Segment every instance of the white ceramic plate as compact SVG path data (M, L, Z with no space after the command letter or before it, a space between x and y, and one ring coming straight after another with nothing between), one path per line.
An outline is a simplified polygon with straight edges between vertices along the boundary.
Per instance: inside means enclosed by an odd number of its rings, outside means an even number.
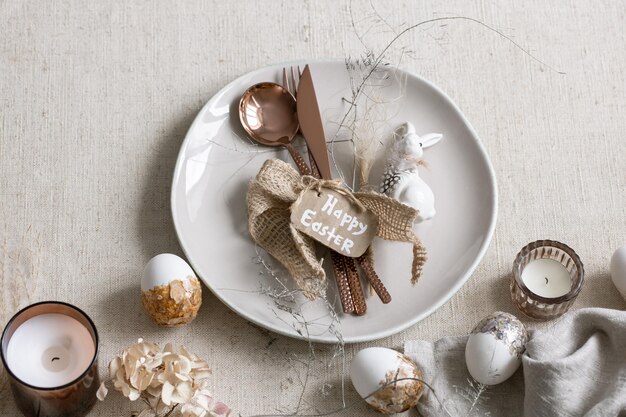
M422 278L414 288L410 283L411 248L409 244L380 241L375 242L376 269L392 295L393 301L385 306L375 296L368 299L368 314L363 317L340 314L340 327L345 342L369 341L394 334L422 320L447 301L468 279L486 251L495 226L497 209L496 182L491 164L475 132L456 106L441 90L418 76L398 70L388 88L388 97L397 96L401 84L406 93L389 105L389 134L394 127L407 120L415 125L419 134L441 132L445 137L439 144L424 151L431 170L422 170L421 175L435 193L437 214L435 218L415 228L428 249L429 257ZM282 64L252 72L237 79L218 92L201 110L189 130L179 153L173 180L171 203L174 223L182 247L189 261L201 279L222 302L248 320L280 334L301 338L306 331L314 342L334 342L338 339L327 329L331 319L324 303L299 301L304 317L310 324L307 329L302 328L297 317L275 308L271 297L260 292L261 287L278 287L278 283L256 261L257 251L247 231L246 191L248 184L268 157L289 160L286 151L258 147L249 143L239 123L237 109L239 99L246 88L260 81L280 81ZM337 132L337 123L348 107L341 97L348 97L349 78L343 61L315 61L311 67L328 139ZM351 172L351 147L343 143L334 146L338 164L344 173ZM328 295L340 312L334 282L329 282ZM369 179L376 184L384 162L381 158ZM262 253L274 266L278 263Z

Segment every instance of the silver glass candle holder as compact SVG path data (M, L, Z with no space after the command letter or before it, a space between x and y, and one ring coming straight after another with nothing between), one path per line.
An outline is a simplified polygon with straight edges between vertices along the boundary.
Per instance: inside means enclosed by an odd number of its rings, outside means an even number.
M539 320L548 320L558 317L567 312L581 291L584 281L584 267L579 257L572 248L562 243L551 240L540 240L528 244L518 253L513 264L513 271L510 283L510 288L512 300L516 307L528 317Z

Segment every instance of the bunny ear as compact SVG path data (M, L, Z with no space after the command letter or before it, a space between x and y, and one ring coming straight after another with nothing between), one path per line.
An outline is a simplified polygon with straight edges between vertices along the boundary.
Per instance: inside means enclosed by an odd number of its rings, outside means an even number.
M409 134L415 134L415 127L409 122L405 122L397 128L395 129L394 134L394 135L396 139L400 139Z
M431 133L421 136L421 138L422 148L426 148L434 145L440 141L443 137L443 135L439 133Z

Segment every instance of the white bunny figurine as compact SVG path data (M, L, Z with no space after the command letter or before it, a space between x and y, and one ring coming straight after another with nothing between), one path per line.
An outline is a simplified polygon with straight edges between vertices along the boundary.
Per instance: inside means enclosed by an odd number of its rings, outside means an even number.
M380 192L419 210L417 221L422 222L435 216L434 195L431 189L419 176L418 169L422 159L424 149L438 143L444 135L437 133L430 133L420 137L416 133L415 128L410 122L406 122L395 130L393 141L389 149L386 167L380 188Z

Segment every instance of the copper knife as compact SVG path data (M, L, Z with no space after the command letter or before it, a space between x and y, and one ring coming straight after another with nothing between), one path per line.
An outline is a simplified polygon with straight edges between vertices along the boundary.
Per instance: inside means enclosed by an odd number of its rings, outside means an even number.
M300 79L297 91L297 110L300 128L322 178L327 180L332 179L324 129L309 66L306 65ZM363 292L356 269L355 262L352 258L344 257L331 252L331 256L336 272L337 285L342 302L347 301L353 305L354 311L357 315L364 315L367 309ZM347 299L346 292L349 288L352 304ZM342 267L346 275L337 272ZM345 312L347 305L343 303Z
M332 178L323 125L315 92L312 78L309 66L306 65L300 79L297 92L297 112L301 131L320 172L322 178L327 180Z

